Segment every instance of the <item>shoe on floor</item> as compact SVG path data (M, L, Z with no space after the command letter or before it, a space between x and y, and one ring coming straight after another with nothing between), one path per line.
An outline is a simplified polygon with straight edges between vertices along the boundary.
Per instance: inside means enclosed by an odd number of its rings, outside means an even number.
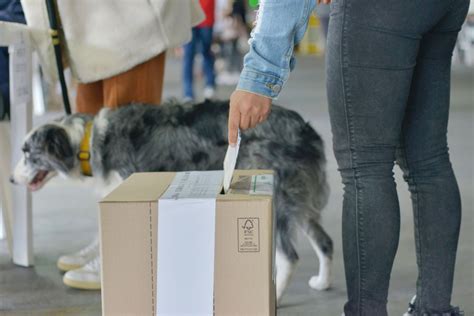
M416 294L411 300L409 304L409 306L407 312L402 315L404 316L411 316L415 315L413 313L415 310L415 308Z
M68 271L78 269L83 266L92 259L98 256L100 251L99 246L99 240L97 236L89 245L75 253L67 255L62 256L58 259L57 263L57 267L62 271Z
M91 290L100 290L101 288L100 255L98 255L82 267L78 269L73 270L66 272L63 277L63 281L67 286L78 289Z

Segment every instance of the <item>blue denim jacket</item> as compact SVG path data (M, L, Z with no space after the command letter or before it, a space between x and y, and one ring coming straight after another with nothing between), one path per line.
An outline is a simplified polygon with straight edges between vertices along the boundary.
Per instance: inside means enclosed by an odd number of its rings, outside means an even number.
M306 30L308 19L316 4L316 0L261 0L260 6L257 17L257 24L252 32L249 42L250 46L250 50L246 55L244 59L244 67L241 73L237 89L251 92L271 98L276 99L289 76L290 71L293 70L295 62L293 54L294 47L302 38Z

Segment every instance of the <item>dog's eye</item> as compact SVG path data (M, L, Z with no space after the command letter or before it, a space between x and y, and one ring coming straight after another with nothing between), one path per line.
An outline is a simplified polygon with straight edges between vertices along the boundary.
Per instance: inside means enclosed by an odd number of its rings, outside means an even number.
M26 154L29 153L29 146L28 148L25 144L21 149L23 152L24 153Z

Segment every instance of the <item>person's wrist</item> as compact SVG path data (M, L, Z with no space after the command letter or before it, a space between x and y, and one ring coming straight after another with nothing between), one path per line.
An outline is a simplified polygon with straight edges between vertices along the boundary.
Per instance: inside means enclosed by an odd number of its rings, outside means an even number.
M280 92L283 85L283 81L279 77L261 72L256 71L252 69L244 69L241 74L236 90L251 92L271 99L276 99Z
M263 97L271 101L273 99L270 96L266 95L253 91L247 90L237 87L235 90L236 91L240 91L254 94L255 95Z
M271 111L272 99L252 92L240 90L236 90L232 94L230 98L229 121L228 129L229 133L229 144L232 145L236 143L239 129L244 130L255 127L267 119Z

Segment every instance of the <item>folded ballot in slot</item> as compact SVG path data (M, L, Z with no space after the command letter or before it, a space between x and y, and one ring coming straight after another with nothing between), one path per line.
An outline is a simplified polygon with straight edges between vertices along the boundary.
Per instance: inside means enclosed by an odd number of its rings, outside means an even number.
M235 170L229 190L222 195L223 171L163 173L137 173L130 177L100 203L100 225L102 268L102 301L103 315L275 315L274 254L273 230L274 220L272 205L273 175L271 171L253 170L242 171Z

